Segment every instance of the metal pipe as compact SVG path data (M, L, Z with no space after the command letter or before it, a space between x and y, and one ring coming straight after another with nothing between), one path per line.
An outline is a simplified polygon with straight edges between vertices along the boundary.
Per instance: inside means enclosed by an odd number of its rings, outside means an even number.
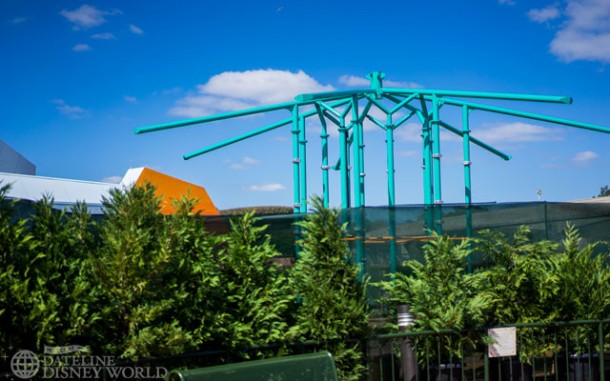
M300 202L301 198L300 191L300 160L299 137L299 118L300 120L298 104L293 107L293 116L292 139L293 157L292 161L293 165L293 211L296 215L301 212L301 206Z
M299 117L298 121L299 125L299 139L300 163L299 167L300 185L300 197L301 213L307 213L307 196L308 198L307 189L307 152L306 148L307 143L306 134L305 122L305 118Z
M290 109L299 103L293 101L274 105L257 107L244 110L235 111L206 116L179 121L172 122L153 125L151 126L137 128L133 130L137 134L147 133L197 124L232 118L282 109Z
M346 209L350 207L350 203L348 171L347 160L348 160L347 145L347 138L348 130L345 126L345 122L343 118L339 126L340 153L340 164L341 192L342 208Z
M353 95L376 94L376 90L372 89L359 89L355 90L337 91L302 94L296 96L295 100L299 102L310 102L320 100L332 100L342 98L347 98L353 96Z
M566 119L547 116L533 113L485 105L445 98L441 101L447 104L462 106L466 105L471 109L475 109L485 111L520 117L563 125L573 127L605 133L610 133L610 128L602 126L574 121Z
M316 107L321 107L325 109L327 111L333 114L336 118L340 118L341 116L333 107L329 106L325 103L322 101L319 101L315 102Z
M399 110L401 108L407 104L412 100L420 94L417 93L413 93L415 94L412 94L408 97L403 100L394 107L389 111L389 114L393 114Z
M441 164L440 140L439 111L439 100L437 97L433 97L433 111L432 109L433 116L431 122L432 126L433 152L432 156L433 160L433 168L434 184L433 182L434 200L435 204L442 204Z
M184 160L188 160L193 158L241 141L264 133L293 123L293 118L287 118L277 122L243 134L212 145L202 149L183 155ZM302 118L306 118L316 114L316 109L301 113ZM332 107L338 107L351 101L347 100L345 101L341 101L331 104Z
M321 138L322 152L322 174L323 196L323 204L326 209L329 205L329 176L328 153L328 138L327 125L326 120L319 105L316 104L316 110L318 114L322 128Z
M474 137L469 135L469 140L473 143L488 151L505 160L511 160L512 156L504 153L494 148L479 140ZM441 120L439 123L442 126L453 133L458 135L462 137L464 136L464 132L459 130L447 123Z
M444 90L428 89L410 89L388 88L384 88L381 90L385 93L403 95L419 94L429 96L446 97L444 96L474 98L480 98L500 100L512 100L519 101L540 102L553 103L572 104L572 98L568 96L559 96L537 95L527 94L505 93L462 91Z
M358 113L357 98L352 100L352 122L353 152L353 169L354 177L353 175L354 197L354 206L357 208L363 206L362 202L364 190L362 180L362 170L361 166L362 162L361 157L361 149L362 151L361 142L361 126L358 122Z

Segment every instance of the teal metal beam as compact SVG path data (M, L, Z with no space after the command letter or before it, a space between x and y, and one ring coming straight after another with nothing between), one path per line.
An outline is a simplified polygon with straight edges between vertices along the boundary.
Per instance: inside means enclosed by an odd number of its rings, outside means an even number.
M287 118L282 120L260 128L226 140L187 154L183 155L184 160L188 160L193 158L241 141L270 131L293 123L293 118ZM338 107L344 105L352 100L345 100L343 101L339 101L331 104L331 107ZM316 109L301 113L304 118L316 115ZM293 108L299 106L295 104Z
M367 120L368 119L379 127L383 129L383 130L387 130L387 129L386 125L382 122L378 120L378 119L371 115L366 115Z
M337 119L341 117L341 115L332 107L326 104L326 103L322 101L319 101L315 102L316 107L320 107L329 112Z
M352 124L353 150L353 169L354 205L357 208L364 206L364 179L363 162L362 125L358 122L359 118L358 111L358 100L355 95L352 99Z
M369 100L360 115L359 122L362 123L363 123L365 117L367 117L371 107L372 107L373 103Z
M464 181L465 187L465 204L470 205L472 201L471 194L471 170L470 147L470 138L469 115L470 112L467 106L463 106L462 111L462 126L463 148Z
M393 125L396 127L397 127L401 125L411 118L416 112L414 111L412 111L408 114L407 114L400 119L398 119L400 120Z
M349 152L348 154L348 134L349 130L345 126L345 122L343 117L339 125L340 156L339 163L341 186L341 204L343 209L350 208L349 176L348 161Z
M299 130L299 156L300 160L299 171L300 195L300 207L301 213L307 213L307 195L308 197L307 188L307 146L306 131L305 118L301 116L298 118Z
M369 102L373 103L376 107L386 114L388 114L391 112L387 108L373 97L372 96L368 96Z
M136 134L140 134L164 130L198 124L227 119L255 114L283 109L290 110L294 105L299 104L296 102L287 102L274 105L257 107L249 109L223 113L184 120L137 128L133 130Z
M292 139L293 157L292 161L293 165L293 210L295 214L301 213L300 176L300 157L299 138L300 134L299 127L299 108L297 104L293 108L293 114Z
M440 119L439 114L439 100L437 97L433 97L432 112L433 116L431 121L432 135L433 142L432 143L433 174L434 178L433 188L434 194L434 204L442 204L441 165L441 161L442 155L440 151L440 127L439 123Z
M420 95L418 93L414 93L409 96L401 101L391 109L389 113L392 114L396 113L399 110L406 105L416 97Z
M209 146L183 155L183 160L189 160L196 157L216 150L250 138L273 130L290 124L291 124L293 119L289 118L266 126L243 134L233 138L228 139L218 143L213 144Z
M429 116L419 109L406 103L401 107L406 108L410 111L415 112L420 120L421 124L422 122L422 125ZM394 96L388 94L384 94L386 98L397 104L401 104L402 100Z
M485 111L531 119L546 122L589 130L599 132L610 133L610 128L592 124L579 122L561 118L551 117L539 114L498 107L479 104L451 99L443 98L442 102L453 105L462 106L467 106L471 109L473 109Z
M316 104L316 110L318 114L320 121L322 129L321 136L320 134L322 149L322 167L321 165L322 173L323 199L324 207L329 208L329 170L330 168L328 162L328 139L329 135L327 130L327 126L326 119L321 109L320 105Z
M506 93L484 92L460 91L445 90L425 89L411 89L389 88L383 88L382 91L388 94L395 94L404 95L419 94L429 96L445 97L446 96L455 97L476 98L480 98L500 100L526 101L531 102L559 103L566 104L572 104L572 98L568 96L556 96L540 95L524 94Z
M511 159L511 156L500 151L494 148L474 137L469 134L469 140L474 144L503 159L507 161ZM441 120L439 124L451 132L462 137L464 136L464 132L459 130L446 122ZM463 106L466 107L468 106Z
M337 91L315 93L301 94L296 96L295 100L302 103L307 102L314 102L320 100L328 101L343 98L350 98L354 95L372 94L376 94L378 92L373 89L355 89L357 90Z
M394 131L395 127L392 122L392 114L387 114L387 124L384 128L386 132L386 150L387 172L388 203L389 206L391 207L395 206L395 179L394 156Z
M429 205L433 204L433 198L434 194L432 186L432 139L429 118L427 118L422 125L422 163L423 175L424 197L424 204Z

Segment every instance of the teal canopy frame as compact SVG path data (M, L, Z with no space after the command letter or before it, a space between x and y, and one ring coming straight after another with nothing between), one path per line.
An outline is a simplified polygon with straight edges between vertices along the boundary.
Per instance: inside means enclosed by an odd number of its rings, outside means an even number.
M425 217L425 230L442 233L442 217L440 207L443 203L441 173L441 128L463 139L464 203L466 207L466 235L472 236L472 224L471 207L472 203L471 160L470 149L473 144L504 160L510 160L511 156L476 138L470 129L470 116L475 110L529 119L610 134L610 128L602 126L512 109L476 103L476 99L491 100L572 104L572 97L488 92L441 90L414 88L388 88L383 86L384 72L372 72L367 77L370 81L370 88L352 90L302 94L295 97L294 101L143 127L134 129L136 134L147 133L280 110L287 110L291 116L273 123L184 155L183 159L188 160L253 137L290 125L292 136L293 207L294 213L306 213L308 196L307 177L307 141L306 121L311 118L318 118L321 125L321 147L322 195L325 207L329 205L330 194L329 183L329 169L339 170L342 209L357 208L354 223L356 256L355 261L365 271L364 244L365 169L365 150L363 121L367 119L385 131L386 138L387 186L388 205L390 209L388 220L390 236L390 272L396 272L396 222L394 208L396 200L394 135L396 129L415 116L421 124L422 162ZM339 136L339 159L336 166L329 166L329 124L336 126ZM461 128L452 125L441 118L441 108L456 107L461 109ZM379 120L370 112L374 108L379 110L386 116L385 120Z
M353 90L303 94L296 96L295 101L149 126L135 129L135 134L140 134L234 118L284 109L291 113L290 117L184 155L184 159L188 160L204 154L288 125L292 125L293 173L293 205L295 214L307 212L307 165L306 148L307 144L306 119L318 117L322 126L321 143L322 195L325 205L328 205L330 193L329 186L328 129L329 122L337 127L339 135L339 157L338 168L341 182L341 208L365 207L364 135L363 122L366 118L386 132L387 186L388 206L395 206L395 174L394 131L414 116L421 122L424 205L442 204L441 158L440 131L444 129L463 138L464 192L464 203L469 206L472 202L472 194L470 148L472 143L505 160L510 160L510 156L471 135L469 119L471 111L483 111L530 119L600 132L610 133L610 129L602 126L500 107L476 103L461 98L572 104L572 97L522 94L383 87L384 72L372 72L367 77L370 81L370 88ZM458 107L462 110L462 128L455 127L443 120L440 115L441 108L449 106ZM386 121L379 120L370 113L373 106L386 115ZM393 104L391 108L380 101L385 98ZM405 115L396 120L398 111L406 111ZM312 110L302 111L303 106L314 105ZM346 117L351 112L351 122L346 123Z

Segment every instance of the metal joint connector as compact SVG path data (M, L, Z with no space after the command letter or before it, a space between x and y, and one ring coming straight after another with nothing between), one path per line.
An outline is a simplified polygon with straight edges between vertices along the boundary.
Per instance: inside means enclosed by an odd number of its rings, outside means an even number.
M435 158L440 158L438 159L442 158L442 154L438 153L440 154L433 154L432 157Z
M300 159L299 158L295 158L290 161L293 163L300 163Z
M364 177L367 175L364 173L360 173L360 177Z
M329 170L331 167L327 165L325 165L320 167L322 168L320 169L325 170Z
M463 164L465 166L469 166L473 163L470 161L464 161Z
M443 204L443 201L441 200L436 200L435 199L434 204L439 205Z

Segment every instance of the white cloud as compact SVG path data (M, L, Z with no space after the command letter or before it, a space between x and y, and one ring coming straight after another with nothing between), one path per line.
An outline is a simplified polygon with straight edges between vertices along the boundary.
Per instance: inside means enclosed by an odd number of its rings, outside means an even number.
M123 178L122 176L110 176L102 179L101 182L108 183L116 184L120 184Z
M195 117L217 113L237 110L264 105L269 105L293 100L296 95L303 93L317 92L335 90L331 85L322 85L303 71L299 71L295 73L289 71L270 69L264 70L252 70L240 72L225 72L211 77L206 84L197 86L197 93L189 95L178 100L175 106L168 112L173 115L188 117Z
M596 152L590 151L584 151L576 154L572 159L573 162L577 164L585 164L595 159L599 156Z
M133 96L129 96L125 95L123 98L125 102L130 103L137 103L137 98Z
M271 192L283 190L286 188L281 184L277 183L264 183L266 184L252 185L248 186L247 190L258 192Z
M109 40L113 40L117 38L111 33L99 33L97 34L93 34L91 37L95 39Z
M132 24L130 24L129 26L129 30L134 34L141 35L145 32L142 29Z
M514 0L498 0L499 5L500 4L507 5L511 5L511 6L516 4L516 1Z
M364 77L360 77L352 75L344 75L339 78L339 83L351 87L367 87L370 85L370 81Z
M344 75L339 78L339 83L349 87L364 87L368 88L370 85L370 80L365 78L352 75ZM412 88L422 88L423 86L417 83L413 82L403 82L387 80L383 80L384 87Z
M80 52L87 51L91 50L91 47L87 44L76 44L72 49L73 51Z
M547 21L555 19L560 17L560 12L558 6L556 4L540 9L532 9L528 11L528 16L533 22L543 23Z
M249 157L244 157L241 161L237 162L235 162L229 161L229 168L235 170L243 170L248 169L258 164L260 164L260 161L256 159Z
M19 24L24 22L27 21L27 18L23 17L16 17L12 19L9 22L13 24Z
M561 130L557 128L551 128L519 122L496 125L481 130L475 129L471 132L473 136L486 143L528 142L549 141L553 141L562 140Z
M416 157L418 156L420 152L419 151L411 150L404 150L402 151L398 151L396 154L397 157Z
M70 11L64 9L59 13L61 15L74 24L73 30L78 30L82 28L89 28L98 26L104 24L107 20L104 16L120 14L120 10L104 11L100 10L92 6L85 4L78 8Z
M399 127L394 131L394 135L396 139L407 142L421 142L421 132L422 128L421 124L415 123L408 123Z
M59 112L64 115L71 119L78 119L82 117L87 111L78 106L74 106L66 104L64 100L60 99L56 99L51 102L56 105Z
M564 19L550 44L550 51L562 61L567 62L582 60L610 63L610 0L567 0L567 5L562 15ZM540 10L530 10L530 16L534 21L541 22L557 17L551 7ZM559 10L555 5L555 9Z

